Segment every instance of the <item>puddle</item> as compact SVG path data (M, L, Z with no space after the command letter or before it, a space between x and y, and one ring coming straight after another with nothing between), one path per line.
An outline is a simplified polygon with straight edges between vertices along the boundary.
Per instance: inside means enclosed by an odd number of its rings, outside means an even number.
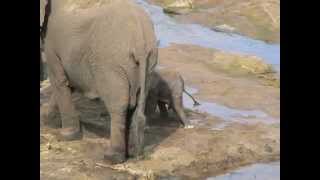
M280 162L272 162L274 163L262 164L255 164L250 166L244 167L235 171L228 173L227 174L214 177L207 178L206 180L280 180Z
M184 107L204 113L207 113L215 117L217 117L225 121L217 126L211 128L211 130L221 130L225 127L231 123L253 124L258 123L273 124L281 122L277 119L271 117L265 113L261 111L257 110L242 110L230 108L216 103L210 102L200 101L198 100L201 105L193 107L193 102L192 100L189 96L184 93L183 95L183 99ZM190 94L194 94L198 92L198 90L194 88L186 87L186 89ZM192 123L196 123L192 120L191 121Z
M203 26L195 24L178 24L175 20L164 13L163 12L161 7L149 4L143 0L136 0L137 3L145 9L147 13L149 13L154 24L157 38L160 40L160 47L165 47L171 44L169 43L189 44L198 45L203 47L212 48L218 49L224 51L242 54L248 54L257 56L262 58L269 64L274 65L276 70L280 71L280 44L268 44L262 41L256 40L243 36L236 34L225 33L221 32L217 32Z

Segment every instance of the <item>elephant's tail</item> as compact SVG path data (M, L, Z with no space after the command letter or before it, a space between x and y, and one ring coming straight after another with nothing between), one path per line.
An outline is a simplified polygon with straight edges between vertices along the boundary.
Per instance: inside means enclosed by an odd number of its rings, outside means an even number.
M146 100L148 93L148 76L154 65L152 62L153 56L153 51L149 51L149 53L143 54L133 54L133 57L135 61L139 67L139 88L137 88L136 96L131 98L138 102L131 118L131 121L129 127L129 132L128 151L128 155L131 156L136 156L141 154L143 150L144 135L145 121L145 112Z
M147 99L146 98L148 91L147 83L148 83L147 77L151 72L154 67L150 66L155 66L154 63L147 62L151 59L152 53L153 52L148 53L147 55L143 55L133 52L131 54L131 58L136 65L139 66L138 75L138 81L135 80L137 80L136 78L133 82L129 82L130 84L130 105L129 105L131 109L140 107L141 104L144 109L145 103L143 99L143 98Z
M186 91L184 85L184 81L181 75L179 75L181 79L183 86L183 92L187 94L193 101L194 102L193 106L197 106L201 104L190 94L190 93Z
M183 92L184 92L193 100L194 104L192 105L197 106L201 104L197 101L196 101L194 97L184 89L183 88Z

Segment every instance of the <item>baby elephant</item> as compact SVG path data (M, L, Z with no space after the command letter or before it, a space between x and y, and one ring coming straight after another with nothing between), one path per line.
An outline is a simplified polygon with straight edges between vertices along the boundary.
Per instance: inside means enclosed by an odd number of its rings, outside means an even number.
M171 70L161 69L156 69L151 75L151 80L150 89L147 100L146 113L148 117L155 112L158 105L160 112L161 117L168 117L168 109L173 109L178 116L179 120L185 128L191 128L193 127L187 119L184 111L183 104L183 92L190 96L194 102L194 106L201 105L184 89L184 81L179 73L175 71Z

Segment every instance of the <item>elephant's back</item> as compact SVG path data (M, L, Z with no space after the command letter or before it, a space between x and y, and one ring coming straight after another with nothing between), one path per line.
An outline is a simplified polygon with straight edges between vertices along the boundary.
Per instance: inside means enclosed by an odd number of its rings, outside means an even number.
M168 87L164 89L166 89L175 96L178 96L182 94L182 91L184 87L184 82L179 72L169 69L160 69L162 70L158 70L159 75L161 78L162 83L166 85L162 85Z
M159 69L161 70L157 70L157 72L161 78L162 79L167 82L170 83L168 82L173 82L178 81L178 83L181 79L181 76L179 72L169 69Z
M142 9L132 2L127 0L121 0L121 1L112 3L111 5L106 6L102 13L97 18L93 29L92 36L92 40L96 42L90 44L95 44L100 47L94 47L97 51L106 53L112 56L117 56L121 54L128 57L128 53L135 51L142 54L146 54L156 46L156 39L154 30L153 25L147 14Z

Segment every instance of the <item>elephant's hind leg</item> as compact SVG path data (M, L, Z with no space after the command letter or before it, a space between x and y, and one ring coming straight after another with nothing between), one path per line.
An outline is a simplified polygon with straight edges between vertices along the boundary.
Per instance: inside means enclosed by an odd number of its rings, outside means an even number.
M129 89L128 82L122 78L117 74L111 75L113 74L108 74L108 76L98 75L96 79L100 82L104 82L98 85L99 93L102 100L103 100L108 112L109 112L111 121L110 136L110 147L105 151L104 159L108 161L113 164L121 163L126 160L126 134L127 128L126 119L129 102Z
M48 104L44 111L46 111L41 113L42 116L41 117L44 124L45 125L46 125L53 128L60 128L62 127L59 109L58 110L58 105L56 102L56 96L54 92L51 96ZM43 111L42 108L41 111Z
M183 100L182 95L180 96L173 97L173 109L176 113L177 114L180 121L186 129L187 128L192 128L192 127L189 120L186 117L183 106Z
M53 53L49 50L47 54L47 58L49 77L53 88L53 92L55 95L55 100L58 106L61 116L62 124L62 128L59 132L64 140L74 140L82 138L82 134L80 128L80 118L78 114L72 101L71 90L68 84L68 80L65 73L63 66L59 58Z

